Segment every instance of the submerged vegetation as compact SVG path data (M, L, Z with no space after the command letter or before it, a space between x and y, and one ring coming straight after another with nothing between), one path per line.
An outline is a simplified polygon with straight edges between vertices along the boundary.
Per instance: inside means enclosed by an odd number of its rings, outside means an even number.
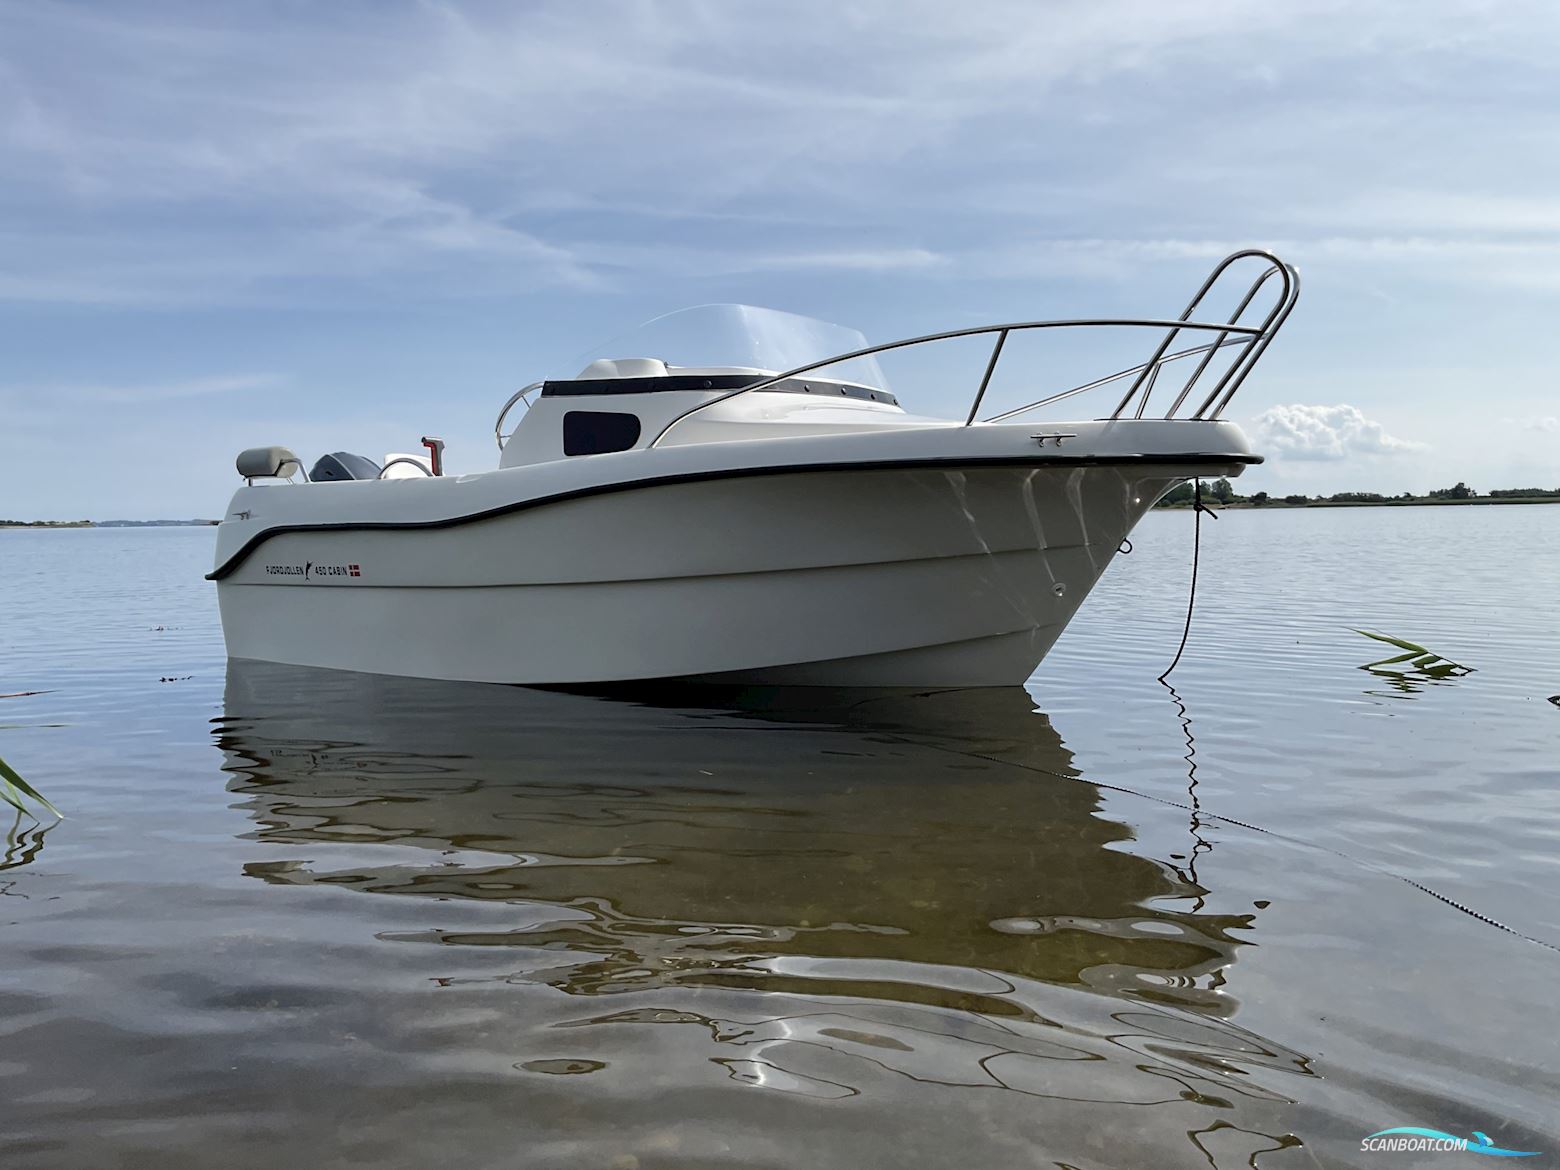
M1458 677L1472 673L1474 669L1452 661L1414 642L1377 632L1353 628L1353 632L1368 638L1397 648L1404 652L1364 665L1360 669L1379 674L1414 673L1436 680Z

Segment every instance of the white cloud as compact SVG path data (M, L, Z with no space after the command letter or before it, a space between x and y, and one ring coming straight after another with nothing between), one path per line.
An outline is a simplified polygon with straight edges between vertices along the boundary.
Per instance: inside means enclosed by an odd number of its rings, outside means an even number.
M41 2L0 6L0 218L28 228L0 250L0 298L121 303L231 303L333 285L405 296L466 295L661 277L668 261L695 273L805 269L948 276L1115 275L1129 263L1215 255L1223 231L1238 245L1288 234L1313 254L1466 272L1470 247L1493 280L1546 287L1560 224L1541 154L1528 151L1524 185L1498 202L1433 188L1445 171L1407 173L1373 144L1431 125L1490 150L1547 134L1546 108L1523 93L1476 135L1455 122L1463 102L1426 109L1422 74L1430 68L1446 93L1467 92L1466 71L1492 56L1515 85L1547 76L1555 17L1544 4L1486 6L1457 0L1360 10L1339 0L1213 0L1191 7L1136 0L1041 6L1019 0L954 11L934 0L769 6L687 2L672 21L652 6L539 3L520 8L435 1L361 15L351 6L318 6L296 19L177 3L134 14ZM1547 241L1391 240L1381 249L1342 233L1481 232L1493 222L1549 236ZM1203 142L1180 132L1215 115L1222 134ZM1339 78L1375 80L1337 100ZM1327 183L1343 174L1356 207ZM1282 208L1261 192L1284 191L1295 203ZM1113 239L1129 223L1147 239ZM646 230L647 219L688 226Z
M758 258L752 261L751 267L779 270L836 269L866 271L885 271L929 268L945 263L946 258L936 253L920 248L891 248L876 250L798 252Z
M1560 432L1560 418L1553 416L1534 416L1522 417L1504 416L1499 421L1499 425L1503 428L1514 428L1519 430L1544 434Z
M1341 214L1354 221L1396 233L1413 232L1452 233L1479 236L1560 232L1560 200L1548 195L1516 196L1496 191L1467 192L1386 188L1349 198L1339 206L1324 209L1316 207L1298 209L1303 219L1336 222Z
M300 411L330 444L425 426L423 412L392 427L347 416L357 403L375 420L388 383L408 402L434 369L473 389L437 403L453 448L486 455L488 405L477 391L579 351L622 323L699 300L750 300L841 318L880 339L960 323L1087 315L1173 315L1209 263L1234 249L1263 243L1301 266L1307 290L1291 325L1247 388L1242 405L1328 396L1412 422L1472 483L1555 482L1556 448L1547 331L1560 290L1560 163L1552 142L1560 7L1549 0L1389 0L1385 3L1119 0L950 6L938 0L802 0L770 6L681 0L674 12L636 0L219 6L179 0L138 7L0 0L0 299L13 328L0 419L85 444L70 490L119 499L124 485L93 478L94 449L133 424L187 436L215 415L233 431L211 445L215 492L232 477L224 450L295 432L261 412L295 412L308 386L332 385ZM1343 407L1289 407L1275 415L1272 474L1330 488L1400 489L1415 460L1340 456L1418 449ZM293 394L248 391L254 353L284 354ZM1034 338L1047 386L1072 368L1072 336ZM1087 368L1076 380L1141 360L1142 337L1075 339L1124 349L1121 361ZM56 476L25 483L0 471L6 498L65 491ZM74 427L87 401L115 415L112 428ZM1412 416L1393 394L1408 385L1416 390Z
M276 385L282 380L273 373L222 375L135 384L61 384L0 387L0 400L33 401L59 399L108 405L143 403L239 392Z
M1426 444L1391 436L1381 424L1368 418L1356 407L1348 404L1328 405L1289 404L1271 407L1255 418L1253 425L1261 443L1281 458L1301 460L1341 460L1352 455L1401 455L1429 450Z

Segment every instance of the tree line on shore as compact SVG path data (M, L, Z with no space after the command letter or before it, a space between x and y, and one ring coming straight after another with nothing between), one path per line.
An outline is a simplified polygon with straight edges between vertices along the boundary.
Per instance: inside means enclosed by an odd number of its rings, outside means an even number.
M9 528L73 528L96 527L116 528L131 527L204 526L216 526L220 521L203 519L185 520L153 520L149 521L125 520L94 521L90 520L43 520L31 521L0 519L0 529Z
M1204 498L1223 504L1246 504L1252 506L1275 504L1298 506L1314 504L1383 504L1422 501L1458 501L1479 498L1492 499L1529 499L1560 498L1560 488L1549 489L1539 488L1497 489L1481 494L1460 481L1452 487L1432 490L1424 496L1407 492L1394 496L1371 492L1348 491L1316 496L1297 494L1274 497L1265 491L1258 491L1248 496L1237 494L1229 480L1222 477L1204 486ZM1194 484L1189 481L1173 489L1158 501L1157 506L1164 507L1189 504L1195 499L1196 491Z

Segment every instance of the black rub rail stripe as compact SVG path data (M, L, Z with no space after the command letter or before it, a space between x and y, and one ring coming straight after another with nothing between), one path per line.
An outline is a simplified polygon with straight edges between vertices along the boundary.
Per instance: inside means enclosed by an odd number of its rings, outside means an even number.
M852 470L980 469L1014 467L1083 467L1238 463L1252 465L1264 462L1259 455L1179 453L1166 455L957 457L821 463L709 470L674 474L595 485L510 503L453 517L407 521L350 521L276 525L255 534L204 579L218 581L230 575L259 546L275 536L303 532L444 529L553 504L642 488L726 479Z
M710 390L726 391L754 384L764 379L748 374L734 375L675 375L605 379L582 379L544 382L540 397L598 396ZM866 386L823 379L790 378L764 387L763 393L813 394L824 397L838 396L898 405L898 400L892 393Z

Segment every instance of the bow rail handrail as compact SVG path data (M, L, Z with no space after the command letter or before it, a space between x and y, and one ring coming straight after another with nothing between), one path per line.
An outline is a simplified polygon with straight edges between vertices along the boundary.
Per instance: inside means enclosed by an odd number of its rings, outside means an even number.
M654 449L672 429L690 417L737 396L758 391L796 377L851 360L950 339L996 334L996 340L963 425L973 426L1010 333L1055 329L1124 327L1162 329L1167 332L1147 362L981 421L1000 422L1071 396L1136 374L1136 378L1109 418L1119 420L1136 400L1133 418L1143 418L1161 369L1171 362L1200 353L1204 355L1163 417L1173 419L1219 350L1236 345L1242 348L1189 419L1216 421L1293 310L1300 289L1297 270L1266 249L1243 249L1225 258L1214 269L1177 319L1129 318L1097 318L1017 322L946 331L875 345L830 357L763 378L711 398L680 413L667 422L645 447ZM1196 321L1191 318L1227 270L1238 261L1255 257L1268 262L1227 320L1220 322ZM1262 289L1275 274L1280 280L1279 294L1259 325L1242 325L1240 320ZM1170 347L1183 330L1218 334L1213 342L1170 353Z
M998 414L989 417L983 421L993 423L1001 422L1057 402L1146 371L1156 365L1162 366L1181 359L1212 351L1228 346L1249 343L1246 337L1235 337L1177 351L1163 355L1157 362L1144 362Z
M525 400L528 411L531 405L527 395L545 386L544 381L536 381L515 392L502 406L494 425L495 440L500 451L502 451L513 432L508 435L502 434L502 427L507 415L517 402Z

